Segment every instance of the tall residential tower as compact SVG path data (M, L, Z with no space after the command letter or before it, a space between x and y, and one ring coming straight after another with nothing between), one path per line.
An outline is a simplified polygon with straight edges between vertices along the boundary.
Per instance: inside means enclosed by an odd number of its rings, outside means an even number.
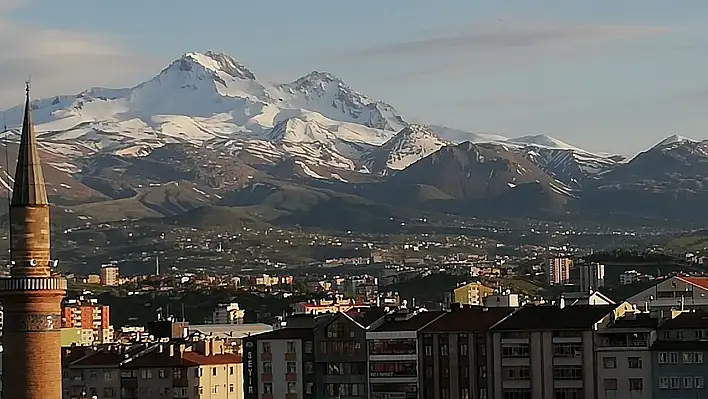
M4 306L5 322L3 327L4 367L2 378L2 397L10 399L37 399L62 398L62 376L60 338L61 316L61 301L65 294L67 286L66 279L52 275L50 253L50 213L45 184L39 159L38 146L32 121L29 88L28 83L25 107L10 209L10 241L11 270L10 277L0 278L0 298Z

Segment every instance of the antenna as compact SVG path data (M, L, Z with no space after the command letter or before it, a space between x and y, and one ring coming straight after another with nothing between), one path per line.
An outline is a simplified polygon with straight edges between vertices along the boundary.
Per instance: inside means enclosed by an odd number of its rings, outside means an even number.
M9 157L8 142L7 138L9 134L7 126L6 111L3 114L4 129L3 133L3 142L5 149L5 161L4 170L7 178L6 197L7 205L8 227L7 233L8 241L8 256L10 259L10 263L11 265L12 253L12 242L11 235L12 221L10 209L11 200L11 196L10 192L11 190L9 170Z

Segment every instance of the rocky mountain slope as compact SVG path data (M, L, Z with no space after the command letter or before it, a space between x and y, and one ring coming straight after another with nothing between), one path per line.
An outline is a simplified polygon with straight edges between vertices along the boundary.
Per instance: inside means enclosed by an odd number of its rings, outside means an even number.
M391 105L364 95L330 73L315 71L286 84L261 81L247 67L223 53L185 53L148 81L123 89L94 88L81 92L31 102L52 200L78 222L132 218L179 218L183 214L194 220L207 209L218 207L220 215L304 225L326 222L322 215L336 215L338 207L349 207L352 213L340 220L367 220L367 213L386 219L385 214L433 212L460 214L533 217L566 214L582 217L600 212L667 218L677 215L684 219L708 195L705 186L708 175L708 143L672 136L627 162L623 157L592 153L543 134L511 138L495 134L470 132L443 126L412 123ZM14 158L22 108L17 106L5 112L10 129L2 134L2 144L7 146L8 160L0 153L0 190L8 191L11 186Z

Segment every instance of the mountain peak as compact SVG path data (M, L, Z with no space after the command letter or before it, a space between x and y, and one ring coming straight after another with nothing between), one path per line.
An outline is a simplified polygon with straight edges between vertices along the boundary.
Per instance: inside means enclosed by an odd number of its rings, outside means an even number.
M681 136L677 134L669 136L664 139L655 145L653 148L664 147L674 145L679 145L687 142L691 143L692 142L697 142L697 140L692 139Z
M327 72L314 70L292 82L292 85L300 89L305 88L319 88L323 89L327 86L334 83L342 86L346 86L342 80L331 73Z
M204 69L213 73L223 72L235 78L254 80L256 79L255 75L246 67L227 54L210 51L203 52L205 53L195 52L184 53L179 59L173 62L171 66L176 67L181 71L188 72L193 71L196 65Z

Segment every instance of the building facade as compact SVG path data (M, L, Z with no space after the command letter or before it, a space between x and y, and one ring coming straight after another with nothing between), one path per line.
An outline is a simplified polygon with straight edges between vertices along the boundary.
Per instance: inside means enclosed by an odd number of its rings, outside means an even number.
M407 309L401 309L385 316L383 323L366 333L368 351L369 393L369 398L380 398L421 399L425 397L419 390L418 379L418 370L419 346L418 331L443 315L443 312L438 312Z
M707 376L706 357L708 353L708 312L702 311L694 312L673 312L673 318L661 324L657 331L657 338L651 348L651 359L654 398L659 399L688 398L701 398L708 397L708 392L705 385Z
M546 276L549 285L561 285L565 284L569 281L571 269L573 265L573 261L571 258L561 257L549 259L546 269Z
M451 310L419 331L418 374L421 397L427 399L492 399L494 375L489 371L493 370L491 341L489 337L489 328L511 314L516 309L499 307L491 308L454 306Z
M494 360L492 374L499 377L493 380L494 387L493 398L512 399L596 399L595 354L595 332L632 307L627 304L618 305L538 306L523 307L491 328L491 336Z
M650 347L656 338L656 327L659 321L658 316L644 313L627 312L621 317L613 321L605 328L596 332L596 369L598 392L598 399L653 399L652 368L652 359Z
M96 299L80 299L65 299L62 303L62 312L61 327L64 329L79 329L81 332L81 342L96 343L109 343L113 341L114 330L110 322L110 308L106 305L100 305Z
M138 399L164 398L183 399L243 399L243 363L240 355L223 353L220 340L208 340L208 341L160 343L128 346L114 345L103 346L95 350L85 351L83 356L71 355L76 348L69 349L65 352L64 385L63 399L105 398Z
M100 283L105 286L118 286L120 283L120 278L119 267L115 265L112 265L102 265L100 272Z
M28 83L25 107L10 209L11 277L0 279L0 298L3 302L5 321L3 328L3 355L6 366L12 358L12 367L6 367L2 374L3 397L15 399L35 399L58 398L62 396L62 380L60 339L61 319L61 301L66 292L67 284L64 278L53 275L51 269L55 263L50 258L50 221L49 204L39 157L39 150L33 126Z

